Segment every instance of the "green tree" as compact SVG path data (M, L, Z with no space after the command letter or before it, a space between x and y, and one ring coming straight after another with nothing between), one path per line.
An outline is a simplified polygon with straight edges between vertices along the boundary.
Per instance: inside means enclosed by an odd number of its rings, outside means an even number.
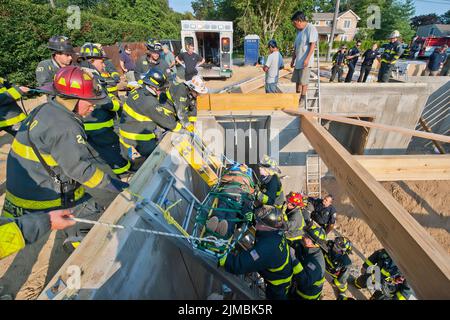
M440 17L443 23L446 24L450 24L450 10L449 10Z
M211 0L194 0L196 1L192 1L191 5L194 12L194 15L196 19L201 20L205 20L214 19L216 14L217 7L216 6L215 1Z
M434 13L433 14L421 15L411 18L411 24L414 29L416 29L420 26L438 23L441 23L442 21L441 17Z

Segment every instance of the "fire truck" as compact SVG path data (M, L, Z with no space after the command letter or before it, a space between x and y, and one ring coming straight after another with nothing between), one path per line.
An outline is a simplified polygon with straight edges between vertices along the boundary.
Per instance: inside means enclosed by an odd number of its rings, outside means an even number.
M446 44L450 47L450 36L442 37L435 37L432 36L428 37L418 37L414 41L411 46L411 50L415 57L420 58L429 58L436 48L440 48ZM446 52L450 53L450 49Z

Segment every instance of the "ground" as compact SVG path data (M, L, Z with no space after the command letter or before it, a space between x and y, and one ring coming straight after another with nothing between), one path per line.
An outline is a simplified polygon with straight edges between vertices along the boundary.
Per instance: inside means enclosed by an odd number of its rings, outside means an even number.
M65 261L67 256L62 249L61 243L63 239L61 234L52 232L49 236L19 253L0 261L0 287L5 287L0 295L9 294L18 299L35 299L40 293L51 278ZM418 222L450 253L450 210L450 200L448 196L450 189L450 181L411 181L407 182L384 182L383 185L406 210L411 213ZM337 224L338 231L351 239L355 246L363 255L367 256L382 246L366 223L360 219L360 215L352 205L347 195L339 187L334 178L323 178L323 190L333 194L335 198L335 205L338 211ZM261 68L252 66L235 67L233 77L226 80L208 80L208 88L219 89L248 79L262 74ZM5 189L6 161L12 138L3 132L0 135L0 205L3 205ZM336 294L332 286L326 281L324 289L324 299L336 299ZM358 255L353 254L354 271L359 270L362 262ZM364 291L364 295L350 287L350 291L359 299L368 298L368 293ZM46 99L41 98L40 102Z

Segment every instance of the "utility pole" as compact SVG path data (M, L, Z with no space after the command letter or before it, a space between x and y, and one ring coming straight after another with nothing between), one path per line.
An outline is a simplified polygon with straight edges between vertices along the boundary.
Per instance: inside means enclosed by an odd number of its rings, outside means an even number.
M338 18L340 4L340 0L336 0L335 9L332 26L331 37L328 44L327 61L330 61L331 56L331 52L333 45L335 35L336 31L337 18Z
M50 4L52 8L56 8L54 1L55 0L50 0Z

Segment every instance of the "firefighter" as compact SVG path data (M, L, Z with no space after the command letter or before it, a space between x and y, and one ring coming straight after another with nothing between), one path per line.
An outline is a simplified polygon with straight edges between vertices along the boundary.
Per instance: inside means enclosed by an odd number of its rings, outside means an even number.
M347 62L346 57L346 53L347 47L344 45L340 47L339 51L334 54L332 58L332 62L333 66L332 66L330 82L333 82L337 74L338 78L338 82L342 82L344 81L343 77L344 67L345 66Z
M75 225L75 221L69 219L74 217L68 209L62 210L54 210L47 213L45 212L25 215L17 218L4 219L0 217L0 260L23 249L26 244L30 244L35 242L49 231L52 230L62 230Z
M279 176L281 172L276 161L268 156L264 155L263 159L259 165L259 171L261 179L261 184L256 194L256 198L261 205L273 205L278 207L282 206L284 199L281 180Z
M2 214L9 218L16 218L24 215L61 209L73 208L75 217L98 217L101 213L101 209L90 197L85 188L102 189L113 198L128 185L118 180L112 179L92 163L92 151L86 142L87 138L80 117L87 115L93 108L93 104L103 104L110 100L93 78L78 67L69 66L60 69L55 76L54 83L38 89L48 92L52 95L48 102L39 106L24 120L11 146L7 161L6 195ZM81 224L66 230L66 249L73 250L90 227Z
M252 272L257 272L264 278L266 285L266 298L271 300L280 299L287 299L292 277L302 271L303 267L297 260L291 257L290 250L287 241L284 236L284 225L281 210L274 207L265 205L255 211L256 224L255 245L248 251L242 251L235 255L231 253L220 258L218 263L227 271L234 274L244 274Z
M287 239L292 244L290 245L294 248L298 247L296 246L297 241L301 240L304 234L305 221L303 216L302 209L305 205L303 201L303 196L299 193L294 192L290 192L286 197L286 201L283 206L282 210L287 228L285 235Z
M353 246L349 239L345 237L337 237L333 240L328 240L327 245L325 257L326 265L326 270L334 279L333 283L335 284L341 294L345 294L347 290L348 286L347 284L351 265L352 263L349 254L351 254Z
M378 76L378 82L389 82L391 75L393 69L397 61L402 55L404 51L401 44L399 40L400 34L398 30L394 30L389 37L390 43L384 45L385 50L381 55L381 64Z
M294 281L295 285L293 287L292 294L294 298L305 300L319 300L322 293L323 285L325 281L325 262L323 254L319 244L315 242L319 239L323 241L326 237L323 229L319 228L319 230L308 230L299 242L296 252L296 257L303 267L303 270L298 274L294 276Z
M204 81L200 76L194 76L191 80L178 84L172 84L162 97L164 100L165 96L174 106L177 111L178 117L184 125L192 130L197 120L197 99L198 95L207 94L208 90Z
M169 66L165 60L161 58L162 46L156 39L150 38L146 43L146 45L148 52L139 58L136 63L135 72L135 77L137 80L142 78L151 68L156 68L163 72L166 77L170 74L170 70Z
M49 39L48 46L47 48L52 51L52 55L50 59L42 61L39 63L36 69L36 78L38 86L42 86L53 82L54 77L58 70L63 67L71 65L72 61L72 54L74 54L73 46L68 38L64 36L54 36Z
M376 251L370 256L366 260L363 265L361 271L361 275L355 279L354 284L358 289L364 288L368 288L368 283L372 283L369 287L375 286L375 290L371 298L373 300L408 300L412 295L412 291L409 287L405 279L400 272L400 271L385 249L381 249ZM377 266L379 269L380 281L378 289L375 282L374 284L371 279L375 276L375 269L370 270L369 266Z
M0 77L0 130L4 130L13 136L15 136L21 121L27 117L19 106L16 101L22 98L25 94L29 92L29 88L22 86L19 87L11 84L5 79Z
M332 204L333 200L332 195L328 194L323 199L310 197L308 198L308 202L311 203L314 208L313 212L311 214L311 219L317 223L323 228L324 228L327 234L334 229L334 226L336 222L336 210Z
M112 168L112 170L117 176L125 173L131 168L131 163L126 159L122 157L119 139L118 135L114 132L114 121L117 117L117 112L121 110L121 105L120 101L117 97L117 83L110 74L106 71L104 62L106 58L102 49L96 45L91 43L85 43L80 50L80 66L87 68L92 73L99 83L103 85L111 99L105 104L99 105L97 104L93 112L83 118L84 128L88 138L88 142L98 153L101 159Z
M123 155L130 158L134 148L142 157L148 157L157 146L157 134L158 127L175 132L182 132L182 126L179 122L174 108L167 104L161 104L159 100L161 93L166 90L168 83L166 75L157 68L151 68L141 80L142 87L131 91L129 96L123 107L123 111L119 127L120 140Z
M105 67L105 75L102 75L106 78L112 78L116 83L116 84L120 83L121 80L120 75L111 59L108 58L105 51L100 43L95 43L94 45L99 48L102 52L102 55L106 57L104 61ZM118 90L117 86L108 86L108 89L107 89L109 93L114 93L117 97L118 95Z

